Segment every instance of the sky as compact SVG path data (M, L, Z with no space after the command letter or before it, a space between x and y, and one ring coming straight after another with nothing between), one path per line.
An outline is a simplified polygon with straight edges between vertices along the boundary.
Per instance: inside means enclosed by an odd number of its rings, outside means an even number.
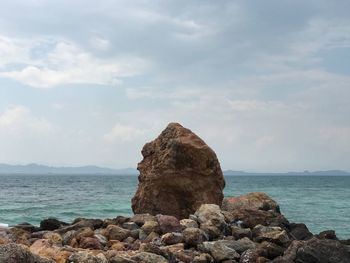
M286 171L341 169L350 171L350 0L325 1L321 0L211 1L202 0L194 1L182 0L172 1L74 0L4 0L0 5L0 163L18 164L35 163L58 166L96 165L116 168L135 167L142 158L140 151L145 143L153 139L171 122L178 122L198 134L216 153L223 169L281 172Z

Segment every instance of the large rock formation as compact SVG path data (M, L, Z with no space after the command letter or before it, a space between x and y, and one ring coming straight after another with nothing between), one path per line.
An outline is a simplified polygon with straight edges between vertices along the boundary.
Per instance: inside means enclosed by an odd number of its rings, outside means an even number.
M190 130L183 127L177 123L170 123L164 131L153 141L146 144L142 150L143 160L137 165L140 172L138 189L132 200L132 206L134 213L143 213L172 215L178 218L187 218L189 214L194 213L199 206L206 203L221 205L223 198L223 190L225 183L219 162L214 151L201 139Z

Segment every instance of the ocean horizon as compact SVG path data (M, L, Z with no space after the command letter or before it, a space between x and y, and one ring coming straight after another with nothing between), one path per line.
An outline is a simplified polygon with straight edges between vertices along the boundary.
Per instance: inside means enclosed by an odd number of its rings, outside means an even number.
M132 215L131 204L131 199L137 188L137 176L129 175L125 176L119 175L62 175L58 176L50 175L0 175L2 189L0 193L0 224L14 225L26 222L37 225L45 218L53 217L63 221L70 222L79 217L92 218L113 218L119 215L128 216ZM295 176L285 175L281 176L273 175L225 176L226 184L224 191L224 196L236 196L252 192L265 192L280 204L281 212L290 222L305 223L312 233L316 234L324 230L334 229L338 237L344 239L350 239L349 219L350 211L350 205L348 201L350 194L350 176Z

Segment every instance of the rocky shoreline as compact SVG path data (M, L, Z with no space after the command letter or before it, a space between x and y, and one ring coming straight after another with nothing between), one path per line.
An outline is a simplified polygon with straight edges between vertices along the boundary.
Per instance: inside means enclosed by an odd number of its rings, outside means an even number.
M153 141L146 144L142 150L143 159L137 167L140 172L138 188L132 200L132 207L135 215L131 217L118 216L111 219L95 219L77 218L70 224L51 218L42 220L39 227L24 223L10 228L0 228L0 263L137 263L189 262L202 263L218 262L233 263L346 263L350 263L350 240L338 240L334 231L330 230L313 235L303 223L291 223L281 214L279 205L263 192L250 193L239 197L223 198L224 179L219 162L215 153L205 142L190 130L177 123L170 123L162 133Z
M330 230L313 235L304 224L291 223L281 214L278 204L264 193L251 193L243 196L225 199L221 208L214 204L203 204L196 212L185 219L180 220L173 216L163 215L137 214L131 217L118 216L112 219L92 219L78 218L69 224L52 218L41 221L40 226L34 226L30 224L22 224L9 228L0 228L0 263L64 263L68 262L77 263L83 263L182 262L238 262L242 263L269 262L275 263L290 262L306 263L311 262L326 262L343 263L350 262L350 240L338 240L334 231Z

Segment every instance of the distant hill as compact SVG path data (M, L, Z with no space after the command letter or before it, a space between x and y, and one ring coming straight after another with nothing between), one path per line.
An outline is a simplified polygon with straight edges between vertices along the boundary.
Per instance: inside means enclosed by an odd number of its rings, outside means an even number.
M0 174L36 174L40 175L45 174L71 174L69 175L86 174L88 175L93 174L116 175L138 175L138 171L132 168L120 169L114 169L102 167L94 166L69 167L54 167L36 164L16 165L0 164Z
M243 171L225 170L223 172L225 176L249 176L270 175L282 175L305 176L350 176L350 172L348 172L340 170L335 170L317 171L309 172L311 171L295 172L276 173L260 172L247 172Z
M55 167L42 165L38 164L16 165L0 164L0 174L32 174L45 175L49 174L58 175L101 175L124 175L135 176L139 174L137 170L133 168L119 169L114 169L96 166L65 167ZM350 172L339 170L316 171L312 172L308 171L298 172L274 173L262 172L251 172L230 170L226 170L222 172L226 176L244 176L275 175L312 176L334 176L339 175L346 176L350 176Z

